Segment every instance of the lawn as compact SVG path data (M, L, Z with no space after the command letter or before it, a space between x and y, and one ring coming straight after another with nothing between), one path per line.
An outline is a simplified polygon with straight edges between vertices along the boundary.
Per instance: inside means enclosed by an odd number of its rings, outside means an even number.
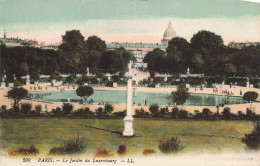
M78 119L56 118L11 118L9 119L0 119L1 153L6 155L8 150L9 151L22 147L36 146L39 150L40 155L47 156L51 148L54 147L60 146L63 140L77 136L84 137L87 141L87 147L86 152L82 155L88 155L93 156L98 148L101 149L105 148L115 154L119 144L124 144L126 145L130 155L142 155L143 150L147 148L154 148L159 154L160 152L158 146L159 140L163 137L179 137L181 144L184 148L177 153L180 154L196 154L219 153L243 153L247 151L245 146L241 141L241 139L245 133L251 133L256 123L248 121L209 121L177 120L165 120L135 119L134 122L134 129L137 136L130 138L126 138L117 134L86 127L84 125L105 129L123 132L123 119Z

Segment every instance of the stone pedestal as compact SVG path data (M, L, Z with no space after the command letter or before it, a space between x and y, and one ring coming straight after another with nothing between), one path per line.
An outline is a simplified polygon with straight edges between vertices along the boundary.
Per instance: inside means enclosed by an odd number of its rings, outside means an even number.
M9 83L8 86L10 87L14 87L14 83Z
M133 122L134 118L133 120L132 116L126 116L124 119L124 128L125 126L123 133L124 136L134 136L133 126Z
M30 86L30 76L28 74L26 77L26 86Z
M249 88L250 88L250 83L248 82L246 82L246 87Z
M5 88L5 82L2 82L1 84L1 88Z
M113 87L117 87L117 83L113 83Z

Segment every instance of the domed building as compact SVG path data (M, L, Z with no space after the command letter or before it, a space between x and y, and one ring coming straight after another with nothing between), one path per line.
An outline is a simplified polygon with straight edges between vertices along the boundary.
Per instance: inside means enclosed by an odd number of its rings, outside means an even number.
M167 45L170 40L175 37L176 37L176 33L172 26L172 22L169 22L168 28L165 30L163 37L161 41L161 44Z

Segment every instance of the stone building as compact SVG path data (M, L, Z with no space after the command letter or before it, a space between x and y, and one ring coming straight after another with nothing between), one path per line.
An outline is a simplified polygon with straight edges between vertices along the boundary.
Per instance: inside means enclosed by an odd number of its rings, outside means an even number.
M166 45L168 45L168 43L172 38L176 37L176 33L172 26L172 22L169 22L168 28L165 30L163 37L161 40L161 44Z

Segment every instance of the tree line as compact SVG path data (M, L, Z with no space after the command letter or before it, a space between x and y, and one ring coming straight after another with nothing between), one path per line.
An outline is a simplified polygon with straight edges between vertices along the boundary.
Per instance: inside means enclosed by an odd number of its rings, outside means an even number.
M65 35L62 36L62 44L58 48L58 50L46 50L38 48L28 47L20 47L6 48L4 45L0 46L0 52L1 50L0 59L1 67L0 71L0 75L3 75L3 71L5 68L5 73L9 81L13 81L13 77L14 73L17 78L29 74L34 81L38 80L40 74L54 75L58 73L70 74L83 73L87 73L87 66L91 73L117 73L121 74L126 71L128 62L133 58L132 54L127 51L123 48L119 48L114 50L109 50L107 49L105 41L96 36L89 36L86 41L83 36L79 30L72 30L70 31L66 31Z
M207 75L213 76L217 75L234 76L255 76L260 74L260 46L251 46L245 47L241 49L233 48L228 47L224 45L222 37L212 32L203 30L193 35L189 43L186 39L180 37L172 38L169 42L166 51L161 50L157 48L152 51L148 52L143 61L143 62L148 63L148 69L152 76L153 76L155 72L164 73L176 74L181 73L186 73L188 67L191 73L203 73Z

